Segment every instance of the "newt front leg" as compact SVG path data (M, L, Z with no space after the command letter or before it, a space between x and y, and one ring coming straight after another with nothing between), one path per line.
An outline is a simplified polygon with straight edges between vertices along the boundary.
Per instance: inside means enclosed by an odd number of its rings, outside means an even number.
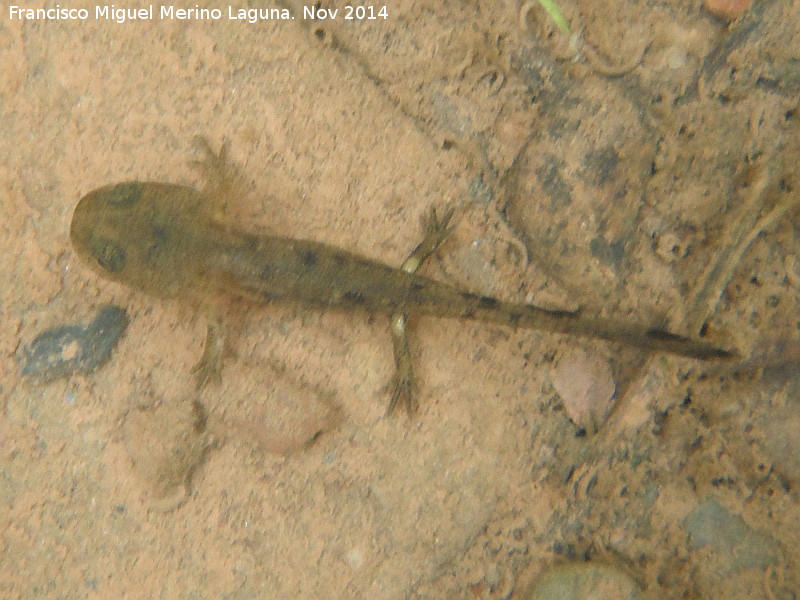
M228 159L227 145L223 144L218 152L214 151L208 141L203 136L196 136L192 143L201 154L201 159L191 161L190 165L200 173L204 183L203 190L208 202L202 209L216 222L224 222L229 200L240 195L240 176ZM227 341L226 327L217 307L212 307L210 311L213 315L209 320L203 353L197 364L193 367L192 372L195 376L196 389L200 390L210 383L217 384L221 381L221 374Z

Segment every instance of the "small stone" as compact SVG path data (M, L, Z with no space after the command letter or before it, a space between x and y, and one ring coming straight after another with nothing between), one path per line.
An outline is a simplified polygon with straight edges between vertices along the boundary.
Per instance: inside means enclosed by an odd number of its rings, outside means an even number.
M697 549L710 546L716 554L718 559L715 569L715 577L731 576L743 570L752 568L763 569L777 563L778 558L775 544L766 534L753 530L740 515L732 514L711 497L688 514L683 523L690 536L690 548Z
M554 599L567 600L642 600L644 596L634 581L622 571L608 565L588 563L571 563L552 568L539 576L528 590L520 596L522 600L549 600Z
M205 417L202 407L189 401L176 401L155 406L134 409L127 417L123 426L124 442L136 472L144 484L144 494L150 508L158 512L167 512L180 506L186 499L193 474L201 462L212 441L205 429Z
M125 310L116 306L110 305L102 308L94 320L86 326L78 325L64 325L53 327L39 334L25 350L25 364L22 370L25 375L44 382L50 382L77 372L89 373L105 363L128 325L128 320Z
M764 450L773 462L778 471L789 480L794 487L800 484L800 412L796 406L784 409L779 409L766 415L763 423L764 437L762 443Z
M750 6L752 0L706 0L706 7L708 11L718 17L730 20L734 20L740 17Z
M551 381L555 389L563 401L567 414L573 422L581 428L597 430L605 420L610 410L615 392L615 385L608 361L583 350L574 350L560 359L557 365L551 373Z

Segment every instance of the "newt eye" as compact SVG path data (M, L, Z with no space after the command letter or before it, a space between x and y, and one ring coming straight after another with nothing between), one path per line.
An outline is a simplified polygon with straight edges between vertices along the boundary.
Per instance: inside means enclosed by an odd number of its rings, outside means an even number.
M116 185L115 187L108 191L106 198L108 203L113 206L120 207L125 207L130 206L138 202L141 198L143 194L143 186L139 183L131 182L133 183L124 183Z
M123 270L126 262L126 253L124 249L107 238L100 238L93 241L92 248L92 253L101 267L112 273L117 273Z

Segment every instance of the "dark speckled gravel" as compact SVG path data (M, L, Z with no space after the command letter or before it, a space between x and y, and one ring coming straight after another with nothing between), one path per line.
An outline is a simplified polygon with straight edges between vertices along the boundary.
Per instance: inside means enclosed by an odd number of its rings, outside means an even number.
M111 352L129 323L125 310L116 306L110 305L102 308L95 319L86 326L78 325L64 325L51 328L38 335L30 345L25 348L25 362L22 374L44 382L50 382L77 372L90 372L108 361Z

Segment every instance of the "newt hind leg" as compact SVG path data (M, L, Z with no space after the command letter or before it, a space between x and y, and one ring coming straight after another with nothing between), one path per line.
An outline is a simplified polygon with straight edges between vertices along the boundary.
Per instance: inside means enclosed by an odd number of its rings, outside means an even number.
M397 313L390 316L395 364L395 373L390 384L391 390L391 398L388 406L387 413L392 414L401 403L404 407L410 416L416 409L417 405L415 395L416 389L414 381L413 366L406 330L408 315L401 313ZM414 273L444 242L452 231L450 223L455 209L451 206L440 219L435 208L431 207L430 211L423 219L423 226L425 234L423 240L404 262L401 268L408 273Z

